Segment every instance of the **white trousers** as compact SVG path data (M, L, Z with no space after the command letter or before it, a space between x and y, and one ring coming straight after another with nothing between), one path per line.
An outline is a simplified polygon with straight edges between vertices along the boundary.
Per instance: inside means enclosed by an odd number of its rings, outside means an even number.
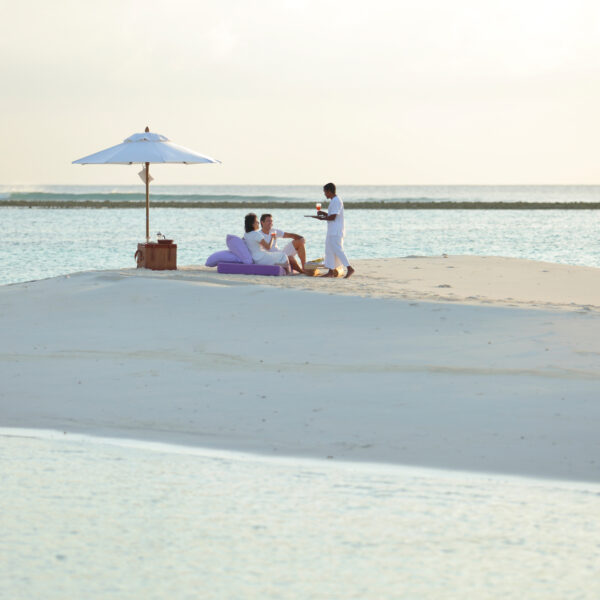
M285 253L280 251L266 251L260 252L260 256L254 259L255 264L269 265L284 265L288 263L288 259Z
M325 260L325 267L329 269L334 269L341 265L345 267L349 267L349 262L345 254L343 247L343 237L335 235L326 235Z

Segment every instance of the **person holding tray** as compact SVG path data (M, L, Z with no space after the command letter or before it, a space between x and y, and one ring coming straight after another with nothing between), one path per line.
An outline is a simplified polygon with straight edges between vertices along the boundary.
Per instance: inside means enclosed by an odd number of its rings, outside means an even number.
M330 200L328 211L317 210L317 219L327 221L327 229L324 266L330 270L322 277L337 277L336 269L341 263L346 269L345 279L351 277L355 270L350 264L344 251L343 244L343 239L345 234L344 217L344 208L343 203L336 193L336 186L332 183L327 183L323 189L326 198Z

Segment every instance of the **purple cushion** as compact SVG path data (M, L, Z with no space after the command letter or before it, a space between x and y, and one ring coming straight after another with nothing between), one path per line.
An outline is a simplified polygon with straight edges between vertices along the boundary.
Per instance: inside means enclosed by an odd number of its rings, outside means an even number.
M242 262L237 255L232 252L228 250L224 250L213 253L209 256L206 261L205 266L211 267L215 267L220 262L240 263Z
M253 260L249 250L244 240L236 236L228 234L226 237L226 243L229 250L239 258L241 262L248 265L253 264Z
M231 274L264 275L278 276L287 274L284 268L278 265L240 264L220 262L217 267L218 273Z

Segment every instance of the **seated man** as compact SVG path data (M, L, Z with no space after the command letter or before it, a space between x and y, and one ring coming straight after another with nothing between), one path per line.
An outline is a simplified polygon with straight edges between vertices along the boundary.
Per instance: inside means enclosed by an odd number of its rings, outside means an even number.
M245 233L243 238L250 252L254 263L264 265L277 265L282 266L289 275L291 270L288 258L284 252L278 251L271 251L275 243L275 236L269 236L269 243L265 242L262 232L260 231L258 217L253 213L248 213L245 217Z
M290 238L293 240L285 245L282 250L279 249L275 240L269 251L272 252L284 252L288 258L291 268L300 273L304 273L305 263L306 263L305 240L302 236L294 233L285 232L279 229L273 228L273 219L271 214L263 214L260 219L261 233L263 234L264 240L268 245L272 238ZM301 268L295 258L296 254L299 258L301 263Z

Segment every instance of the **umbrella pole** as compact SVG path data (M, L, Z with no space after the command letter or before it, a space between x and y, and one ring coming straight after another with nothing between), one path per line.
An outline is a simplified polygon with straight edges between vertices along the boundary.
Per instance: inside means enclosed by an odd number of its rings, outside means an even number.
M150 240L149 227L149 176L150 178L149 171L149 162L145 163L146 194L146 241L148 244Z

